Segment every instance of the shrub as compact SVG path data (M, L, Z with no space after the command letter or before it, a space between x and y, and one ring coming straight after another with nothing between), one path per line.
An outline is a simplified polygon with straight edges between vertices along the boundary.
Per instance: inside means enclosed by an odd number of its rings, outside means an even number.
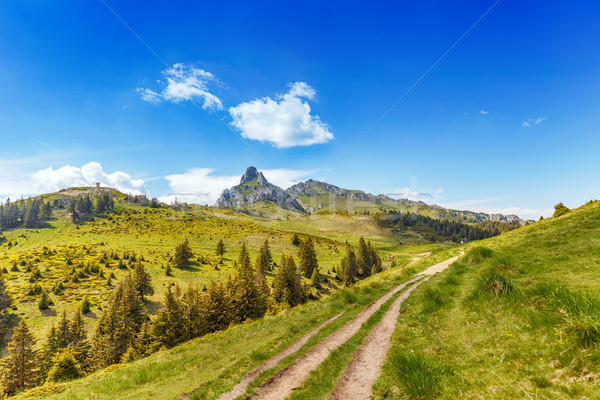
M553 215L553 217L559 217L564 215L571 211L568 207L566 207L562 202L555 205L555 211Z

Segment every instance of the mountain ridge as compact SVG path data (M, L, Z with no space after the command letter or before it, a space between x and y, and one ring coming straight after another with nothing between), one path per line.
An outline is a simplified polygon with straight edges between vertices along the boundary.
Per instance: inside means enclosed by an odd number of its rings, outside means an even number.
M242 176L238 185L223 191L214 206L219 208L242 209L248 209L262 202L271 203L284 210L310 214L321 211L340 211L371 212L380 213L397 211L404 212L415 212L441 219L459 220L470 223L488 221L503 222L511 224L525 225L535 221L522 219L516 215L491 214L466 210L458 210L448 209L438 205L406 199L394 199L383 194L376 195L359 190L346 189L324 182L312 179L296 183L285 190L268 182L264 175L254 167L250 166Z

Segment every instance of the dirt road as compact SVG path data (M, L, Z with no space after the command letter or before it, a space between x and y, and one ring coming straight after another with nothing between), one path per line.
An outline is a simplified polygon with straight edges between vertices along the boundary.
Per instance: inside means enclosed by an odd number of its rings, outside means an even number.
M391 345L391 338L400 314L401 304L419 285L428 280L437 273L445 269L459 258L455 257L451 259L430 267L419 275L426 277L422 280L416 283L399 296L387 312L380 323L374 327L363 344L359 349L340 380L330 399L335 400L369 400L371 397L373 384L379 376L388 351Z
M279 400L284 399L291 394L293 390L304 382L309 376L311 371L316 368L329 356L330 352L334 350L350 339L371 316L386 302L395 294L403 289L408 285L422 278L422 276L417 276L398 286L377 300L363 311L354 319L345 325L322 342L314 347L306 354L295 361L292 365L273 376L257 389L256 394L249 398L257 400Z

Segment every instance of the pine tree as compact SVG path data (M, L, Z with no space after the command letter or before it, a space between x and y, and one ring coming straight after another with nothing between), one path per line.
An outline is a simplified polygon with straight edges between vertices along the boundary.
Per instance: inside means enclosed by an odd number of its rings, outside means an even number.
M44 380L46 379L47 373L51 368L53 364L55 355L59 349L59 345L57 335L57 331L55 325L52 325L49 332L45 343L42 348L42 352L40 361L40 365L41 379Z
M136 338L136 350L137 354L141 357L145 357L149 355L154 351L155 343L156 343L151 331L151 326L148 322L144 322Z
M42 290L41 295L38 302L38 308L41 310L45 310L49 308L53 303L48 294L45 290Z
M91 345L88 340L84 321L82 311L80 308L75 314L70 325L71 329L71 335L69 347L72 351L72 353L82 370L87 370L89 367L89 360L91 349Z
M143 301L145 300L144 295L150 295L150 296L154 294L154 289L152 285L151 275L147 271L143 265L139 262L134 266L133 279L133 284L135 289Z
M38 226L39 208L39 204L37 200L32 200L34 201L30 201L26 208L24 220L24 228L34 228Z
M93 344L93 364L97 367L103 367L120 362L123 355L134 342L142 324L147 318L143 303L136 290L134 289L131 275L129 275L121 282L120 282L115 290L108 306L98 323L92 340Z
M88 296L85 296L83 300L82 301L80 309L82 314L86 314L90 312L91 310L91 302Z
M12 299L7 290L6 284L5 280L4 275L0 275L0 338L4 332L8 316L8 313L13 303Z
M34 348L36 342L25 321L22 318L19 325L14 331L11 341L7 346L8 356L2 359L2 371L1 382L5 392L10 395L15 393L20 390L30 388L35 386L39 383L38 372L38 355Z
M308 237L308 239L300 244L299 255L300 259L299 266L301 272L303 276L307 278L311 277L314 269L318 267L318 263L314 246L312 239Z
M248 252L246 247L246 243L244 242L242 242L242 246L237 261L238 265L241 264L243 259L248 256Z
M278 270L274 282L274 299L279 303L287 303L292 307L303 302L303 295L300 276L295 265L293 258L284 256L282 260L282 265Z
M201 293L199 289L190 285L186 290L181 297L181 301L185 323L186 336L188 340L201 336L206 333L206 326Z
M240 255L242 256L233 284L233 294L232 299L236 322L244 322L247 318L255 319L263 316L266 311L266 299L263 295L262 291L258 289L256 276L247 252Z
M345 286L349 286L353 284L357 274L356 256L352 248L348 244L347 251L346 255L342 261L340 268L343 272L342 280Z
M203 309L206 327L207 332L214 332L226 329L230 324L233 319L232 300L224 283L220 282L210 281L207 286L205 295L203 297Z
M267 271L270 271L272 268L272 256L270 250L269 245L266 239L259 251L257 258L256 263L257 278L265 276Z
M187 338L185 330L185 324L182 304L176 293L171 290L171 286L168 286L160 309L155 320L154 320L152 333L158 342L168 348L172 347L180 343L184 342Z
M370 254L372 265L372 272L373 274L381 272L383 269L382 265L382 261L377 252L377 249L373 246L372 246L370 240L368 243L368 247Z
M61 315L61 319L59 320L56 332L56 338L57 342L56 343L58 348L65 348L71 343L72 339L71 329L71 325L67 317L67 313L64 309Z
M175 250L174 261L175 265L180 268L186 268L190 266L190 260L193 256L192 252L187 239L183 243L177 246Z
M294 233L294 236L293 236L291 241L293 245L297 246L300 245L300 241L299 237L297 233Z
M223 259L223 257L226 251L224 243L222 239L220 239L216 247L216 253L220 258L221 263Z
M372 265L371 254L363 237L361 236L359 240L357 263L358 270L361 276L366 277L370 276L372 271Z
M53 365L48 372L46 382L63 382L79 378L83 376L79 363L70 348L66 348L57 353L53 361Z
M311 276L311 282L313 286L313 287L318 288L322 287L321 286L322 279L318 267L314 269Z

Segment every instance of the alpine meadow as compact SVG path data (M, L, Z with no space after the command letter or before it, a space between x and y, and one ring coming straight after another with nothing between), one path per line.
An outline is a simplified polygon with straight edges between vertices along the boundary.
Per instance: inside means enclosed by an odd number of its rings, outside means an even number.
M507 0L355 3L317 2L130 2L38 2L28 0L0 4L0 188L0 399L81 400L275 400L600 399L600 219L599 116L589 110L600 108L599 3L535 2L518 5Z

